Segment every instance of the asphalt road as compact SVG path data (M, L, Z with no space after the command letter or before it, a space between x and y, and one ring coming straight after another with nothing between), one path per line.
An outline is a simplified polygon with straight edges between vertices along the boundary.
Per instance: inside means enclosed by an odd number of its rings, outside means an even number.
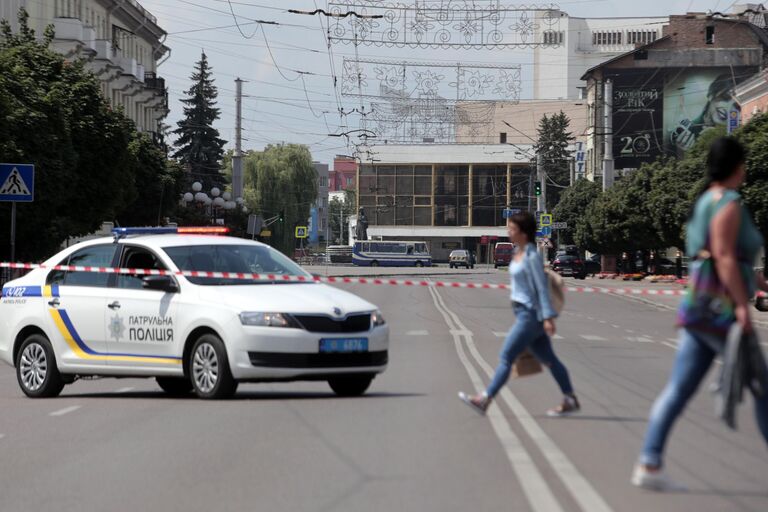
M639 450L649 408L668 377L676 346L670 300L650 301L594 294L570 294L554 347L568 367L582 403L582 414L566 419L549 418L543 413L561 399L548 373L511 381L484 419L456 399L457 390L471 390L488 383L504 333L513 320L504 292L494 291L355 285L346 287L382 307L392 332L390 366L362 398L338 399L321 383L242 385L234 400L219 402L167 398L150 379L80 381L66 388L60 398L41 400L23 398L11 367L0 366L0 511L262 510L267 511L582 511L768 511L768 452L755 427L750 402L739 407L739 431L731 432L715 417L713 399L703 388L674 432L667 459L670 471L690 488L686 493L654 494L629 486L630 470ZM479 281L503 282L504 272L458 272L457 277Z

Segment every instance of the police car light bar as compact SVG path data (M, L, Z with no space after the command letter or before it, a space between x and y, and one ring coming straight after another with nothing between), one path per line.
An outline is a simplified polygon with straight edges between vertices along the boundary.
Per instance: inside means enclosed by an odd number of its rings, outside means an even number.
M113 228L112 233L117 238L132 235L172 234L225 234L229 233L229 228L221 226L205 226L193 227L125 227Z

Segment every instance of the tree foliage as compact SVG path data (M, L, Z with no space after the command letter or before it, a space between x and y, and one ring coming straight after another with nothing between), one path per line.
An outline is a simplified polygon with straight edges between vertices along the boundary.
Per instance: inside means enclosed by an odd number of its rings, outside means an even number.
M342 199L335 197L329 202L329 216L328 220L331 233L329 243L338 239L340 244L345 244L348 242L349 216L356 213L356 200L354 190L349 189L344 191L344 198Z
M601 188L600 184L584 179L580 179L574 185L565 190L561 196L560 201L553 212L557 222L567 222L568 229L558 231L558 242L562 244L568 245L576 243L575 238L576 233L589 206L597 195L601 192Z
M248 208L266 219L282 217L282 221L278 220L270 226L272 236L268 243L291 256L296 245L295 226L306 225L312 203L316 200L318 193L318 177L312 162L311 154L306 146L294 144L285 145L270 145L260 152L254 151L248 152L244 158L244 195Z
M67 236L85 234L97 228L102 221L111 219L136 198L128 148L134 128L121 113L110 109L101 96L98 81L78 62L70 63L49 49L48 44L53 35L49 27L43 40L36 40L34 32L27 26L27 16L25 12L19 15L20 28L18 34L12 34L8 23L3 22L0 52L0 162L33 163L36 167L34 203L18 204L17 257L25 259L37 259L54 252ZM6 203L0 209L0 224L7 227L10 209Z
M220 109L216 108L217 89L212 78L212 69L209 65L206 54L202 53L190 78L193 83L186 92L187 97L181 100L184 105L184 118L177 123L178 128L174 132L178 137L175 143L177 149L173 156L183 165L187 167L193 179L202 183L205 191L215 187L222 187L224 179L220 171L226 142L219 137L219 132L213 126L213 122L220 118Z
M544 115L541 119L537 129L538 139L534 146L537 158L540 156L547 187L547 211L552 211L559 202L563 189L570 184L570 164L571 156L567 148L575 139L569 129L570 119L561 111L550 116Z

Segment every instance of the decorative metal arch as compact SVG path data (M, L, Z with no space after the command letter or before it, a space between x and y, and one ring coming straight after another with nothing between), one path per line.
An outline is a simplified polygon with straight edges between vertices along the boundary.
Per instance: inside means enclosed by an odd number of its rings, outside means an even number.
M431 47L449 48L486 49L549 47L559 46L561 39L556 37L545 38L545 34L560 31L560 20L563 15L557 5L502 5L501 0L417 0L411 5L399 2L367 0L328 0L328 10L338 16L351 11L366 15L381 15L382 18L332 17L328 29L329 40L346 44L426 48Z
M343 62L341 88L342 95L359 97L388 98L394 95L409 98L443 98L458 101L501 101L518 103L521 90L521 65L474 65L414 62L372 59L349 59L345 58Z

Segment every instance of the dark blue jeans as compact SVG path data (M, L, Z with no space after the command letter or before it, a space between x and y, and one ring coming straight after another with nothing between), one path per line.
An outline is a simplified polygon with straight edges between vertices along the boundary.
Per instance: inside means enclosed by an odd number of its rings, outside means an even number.
M572 394L573 390L567 369L555 355L549 336L545 333L542 322L537 319L536 311L516 303L513 307L516 318L515 323L506 336L500 355L500 361L493 379L486 391L489 397L494 397L505 384L509 377L512 365L517 356L527 348L543 364L549 367L552 374L564 394Z
M695 332L682 328L679 337L679 346L672 372L668 383L653 405L651 411L640 462L647 465L657 467L662 465L664 448L673 424L697 389L710 367L717 353L714 349ZM764 393L762 397L755 399L755 413L759 429L768 443L768 393Z

